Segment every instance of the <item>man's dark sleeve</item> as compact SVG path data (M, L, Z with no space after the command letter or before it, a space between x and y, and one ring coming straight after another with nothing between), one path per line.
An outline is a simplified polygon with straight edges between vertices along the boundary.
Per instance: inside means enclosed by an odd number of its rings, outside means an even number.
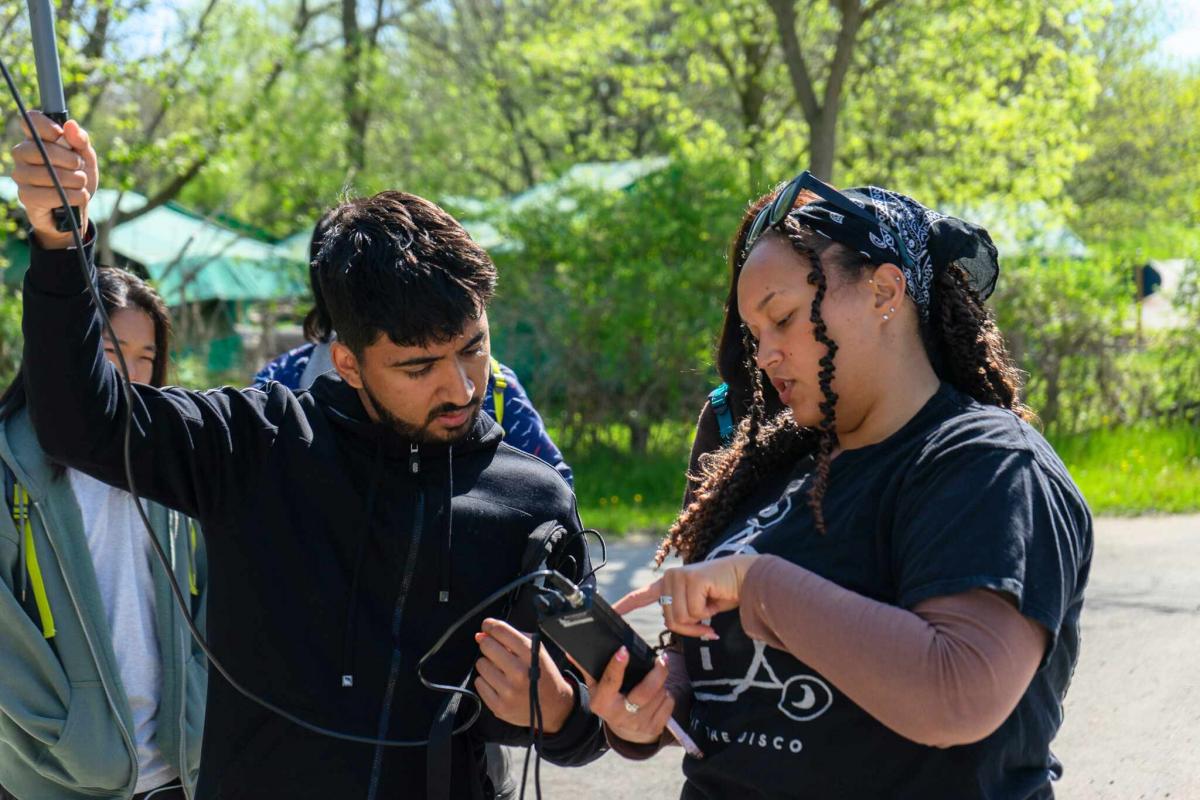
M45 251L34 244L24 286L24 372L31 418L41 445L52 459L128 491L124 452L126 400L118 370L105 359L101 324L74 250ZM278 427L267 419L272 406L280 417L290 398L282 387L270 395L226 389L202 393L173 388L162 390L134 384L130 460L139 495L201 519L210 515L216 505L244 492L249 472L269 446Z
M600 719L590 711L588 690L581 672L568 660L560 649L547 639L542 641L562 674L574 688L574 705L563 726L556 734L544 736L541 753L549 762L562 766L581 766L594 760L605 752L607 744ZM567 533L555 548L549 562L556 565L573 565L577 572L569 577L582 580L582 585L594 587L595 578L589 574L592 569L587 535L583 534L573 495L563 492L569 497L570 511L560 515L558 520L566 529ZM528 729L508 724L495 718L485 707L479 721L487 740L509 745L526 745L529 739ZM531 631L537 626L531 608L524 605L516 610L510 622L520 630Z

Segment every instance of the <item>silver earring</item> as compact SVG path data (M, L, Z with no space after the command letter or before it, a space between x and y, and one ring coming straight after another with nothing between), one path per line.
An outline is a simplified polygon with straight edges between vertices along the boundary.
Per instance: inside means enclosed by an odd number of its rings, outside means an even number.
M896 312L895 308L890 306L889 311L891 314L895 314Z
M890 320L889 319L889 315L885 314L883 316L883 320L886 321Z

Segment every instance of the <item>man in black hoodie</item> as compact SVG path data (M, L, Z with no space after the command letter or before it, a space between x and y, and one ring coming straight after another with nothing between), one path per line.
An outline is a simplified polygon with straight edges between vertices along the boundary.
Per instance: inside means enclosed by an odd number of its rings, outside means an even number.
M139 493L200 520L206 534L209 562L208 641L237 681L276 705L323 728L379 739L424 740L447 697L421 687L416 662L457 617L519 575L532 530L544 520L558 520L571 534L580 530L573 494L553 468L504 444L499 427L479 410L489 367L487 313L496 278L491 260L452 217L419 196L389 192L340 205L317 260L320 279L338 337L332 354L337 373L320 377L309 392L294 393L276 383L261 391L133 388L132 467ZM244 698L213 670L210 679L198 798L421 798L431 789L466 799L492 797L484 742L524 743L529 714L516 699L529 651L517 630L489 622L480 647L472 640L486 616L501 617L507 605L500 600L452 638L423 674L437 684L460 684L479 663L473 682L488 704L475 726L448 744L453 767L445 786L427 786L427 750L351 743L310 732ZM60 205L32 139L14 148L14 176L35 234L24 292L25 366L30 412L41 443L51 458L127 489L123 451L125 401L118 374L104 359L99 322L68 235L56 232L50 211ZM600 723L588 710L585 684L559 661L546 660L539 691L544 709L544 755L560 764L585 764L604 750ZM73 202L84 211L97 183L96 155L73 120L61 128L39 114L36 123ZM582 537L567 535L554 554L581 575L589 565ZM533 622L518 609L513 625L528 631Z

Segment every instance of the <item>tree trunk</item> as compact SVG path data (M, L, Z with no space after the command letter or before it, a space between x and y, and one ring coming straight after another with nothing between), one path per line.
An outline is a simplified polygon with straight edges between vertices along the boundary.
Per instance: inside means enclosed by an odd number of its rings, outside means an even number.
M863 7L858 0L840 0L834 3L841 18L834 52L827 68L823 96L818 99L812 71L798 37L795 0L770 0L785 61L796 98L808 124L810 133L809 168L816 176L827 181L833 182L837 142L837 127L846 80L853 63L855 45L863 22L891 0L879 0L869 9Z
M1047 431L1056 430L1059 413L1061 359L1056 358L1046 360L1043 378L1046 382L1046 397L1045 404L1038 414Z
M829 110L823 110L817 119L816 123L810 127L809 170L817 177L825 181L832 183L834 179L834 168L837 140L837 121L836 108L831 114Z
M639 420L632 420L627 423L630 433L631 450L633 454L641 456L647 454L650 432L649 427Z
M347 124L346 155L354 175L360 175L365 169L366 149L366 131L369 118L369 110L363 96L361 85L363 74L363 35L359 25L356 0L341 0L341 16L344 42L342 53L343 108Z

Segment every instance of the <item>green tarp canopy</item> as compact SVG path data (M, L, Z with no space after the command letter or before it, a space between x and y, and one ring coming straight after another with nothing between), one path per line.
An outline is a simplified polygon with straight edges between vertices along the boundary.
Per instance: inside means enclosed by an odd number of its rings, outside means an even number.
M89 217L95 222L100 223L110 218L113 209L119 201L121 210L127 213L144 207L147 202L146 197L136 192L107 189L99 189L90 205ZM4 283L15 288L20 285L28 266L29 256L29 248L23 234L19 236L10 236L4 241L3 254L8 264L3 275ZM15 183L9 176L0 176L0 200L11 203L17 202L17 188Z
M309 255L310 244L313 228L310 227L293 234L278 242L274 246L278 254L287 261L302 265L306 271L310 260Z
M304 293L306 285L303 263L288 257L287 251L274 245L242 236L172 203L168 203L114 229L110 235L110 245L115 252L144 266L168 305L207 300L256 301L295 297Z
M238 301L260 301L303 296L307 287L306 254L295 255L293 246L275 245L247 237L169 202L113 229L108 238L113 252L144 267L168 305L207 300ZM96 223L107 220L119 199L121 211L130 212L146 206L147 198L135 192L100 189L91 203L90 216ZM3 250L11 265L3 275L7 284L18 285L28 264L28 245L16 237L9 237ZM10 178L0 176L0 199L16 202L16 185Z
M647 176L664 169L671 163L667 157L651 157L617 162L586 162L573 165L559 178L539 184L525 191L502 200L489 202L467 197L445 197L446 205L458 212L464 226L478 244L488 250L500 251L520 248L520 243L508 240L501 232L496 222L507 215L518 214L531 208L550 207L567 212L574 211L578 203L571 195L572 189L583 188L608 192L625 190Z

